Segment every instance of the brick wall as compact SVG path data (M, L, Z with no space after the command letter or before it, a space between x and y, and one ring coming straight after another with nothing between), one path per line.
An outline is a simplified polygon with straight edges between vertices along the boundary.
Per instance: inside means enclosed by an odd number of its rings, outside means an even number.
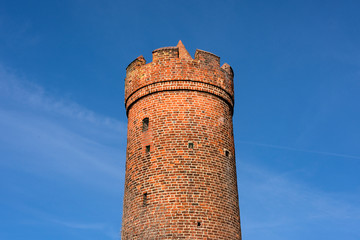
M220 58L210 53L198 49L193 60L180 41L178 46L163 48L153 51L153 62L146 64L145 59L141 57L137 58L128 66L125 84L125 104L128 117L128 136L125 189L122 230L122 239L241 239L235 160L232 117L234 100L233 95L233 71L227 63L220 67ZM147 125L142 122L146 117L149 121Z

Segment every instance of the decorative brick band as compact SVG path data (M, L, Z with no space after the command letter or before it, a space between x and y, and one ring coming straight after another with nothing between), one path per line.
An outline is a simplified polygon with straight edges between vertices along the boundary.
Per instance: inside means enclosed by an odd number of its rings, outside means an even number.
M157 92L168 91L172 91L183 90L205 92L211 94L220 98L226 102L230 107L232 111L234 106L234 101L231 96L231 95L221 88L217 86L202 82L190 80L173 80L171 81L166 81L158 82L150 84L138 89L129 96L125 101L126 112L128 112L132 105L138 100L146 96Z

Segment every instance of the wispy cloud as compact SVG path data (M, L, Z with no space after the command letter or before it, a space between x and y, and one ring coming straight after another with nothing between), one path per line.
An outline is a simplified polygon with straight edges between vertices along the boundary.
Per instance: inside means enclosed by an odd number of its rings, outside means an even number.
M73 230L81 232L96 232L103 236L107 239L119 239L119 229L112 226L108 223L102 222L96 222L76 220L70 220L53 215L35 208L27 207L22 206L22 211L27 213L31 215L33 219L26 219L21 221L21 225L40 226L53 227L57 229L62 229L61 232L69 231ZM82 236L81 239L86 239L86 237Z
M120 236L119 229L114 229L110 226L107 225L103 223L85 223L77 222L67 221L56 219L49 220L53 223L63 227L77 230L94 231L101 232L107 239L111 239L116 240L114 239L119 239Z
M109 127L119 131L124 130L124 123L111 118L102 116L81 106L76 103L69 100L54 97L49 94L40 86L24 79L24 77L20 77L15 74L0 64L0 95L8 100L4 104L15 101L17 103L39 110L50 113L60 114L66 117L95 124Z
M92 232L107 239L119 239L121 212L121 199L124 175L126 140L126 123L96 113L70 100L51 94L39 85L33 83L0 65L0 173L0 187L2 194L0 201L2 208L1 222L6 222L11 216L14 227L21 223L34 224L41 229L47 228L56 229L66 236L71 236L75 239L87 239L85 232ZM96 215L105 211L104 216L91 216L84 214L89 211ZM107 199L102 206L96 207L105 195ZM1 233L0 237L9 236L6 231ZM115 206L106 206L111 203L117 202ZM37 213L27 209L39 209ZM113 220L106 219L113 216ZM76 206L81 203L85 206Z
M263 147L267 147L271 148L280 149L291 151L303 152L308 153L312 153L330 156L345 158L357 159L360 160L360 156L356 156L352 155L344 154L330 152L318 151L302 149L284 146L268 144L254 142L248 141L238 141L239 143L246 144L254 145Z
M291 234L296 234L298 230L303 229L306 225L319 226L317 227L346 225L346 232L352 232L358 235L356 226L360 223L360 209L356 202L359 200L358 196L347 194L334 192L330 193L313 187L291 177L287 172L281 173L266 169L257 165L249 164L243 162L241 164L239 181L240 199L240 206L244 207L242 213L242 223L244 231L244 236L257 236L258 231L269 234L269 239L288 239Z
M53 219L53 222L60 225L71 228L77 229L94 230L102 230L105 228L104 224L98 223L86 223L70 222L57 220Z
M119 168L124 163L126 138L126 124L117 120L97 114L71 101L51 96L40 86L32 83L18 76L0 65L0 129L2 133L0 139L3 156L0 165L17 169L54 177L54 173L65 174L84 182L97 184L101 184L100 179L113 178L118 179L122 177L123 171ZM93 180L96 175L99 179Z

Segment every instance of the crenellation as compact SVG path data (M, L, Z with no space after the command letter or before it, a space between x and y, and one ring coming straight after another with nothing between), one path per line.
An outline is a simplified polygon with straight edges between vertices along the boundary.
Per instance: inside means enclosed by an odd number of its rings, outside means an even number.
M142 55L138 57L129 64L126 69L127 73L127 74L133 71L134 70L138 69L142 66L146 64L146 60L145 59Z
M179 51L178 47L165 47L157 49L152 52L153 56L153 62L157 62L162 60L167 61L171 60L169 59L179 58Z
M173 83L169 90L179 89L179 83L174 82L177 81L203 82L205 84L210 84L222 89L224 91L233 99L233 72L229 64L225 64L220 68L220 58L214 54L203 50L196 50L195 56L194 60L187 51L180 40L176 47L166 47L157 49L153 51L153 61L146 64L145 60L142 56L133 61L130 65L132 69L127 71L125 91L125 103L128 107L127 101L128 102L129 97L147 86L152 85L151 89L153 93L153 87L157 84L155 83L174 81ZM180 87L186 87L188 83L182 82Z
M221 69L225 71L227 73L233 78L234 77L234 73L232 68L229 64L225 63L221 66Z
M200 62L206 66L208 66L216 68L216 67L219 68L220 66L220 57L219 57L214 54L213 53L198 49L197 49L195 53L195 60L199 60Z

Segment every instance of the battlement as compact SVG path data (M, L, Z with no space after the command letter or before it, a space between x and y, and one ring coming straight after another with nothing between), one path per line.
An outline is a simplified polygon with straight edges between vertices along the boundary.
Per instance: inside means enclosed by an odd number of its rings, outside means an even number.
M197 49L195 53L195 60L197 60L203 63L204 64L215 67L220 67L220 57L219 57L214 54L203 50Z
M127 73L139 68L141 66L146 64L146 60L145 59L142 55L138 57L129 64L126 69Z
M221 66L221 70L222 69L229 74L229 75L234 76L234 73L232 68L229 64L225 63Z
M153 62L155 62L161 60L168 60L171 58L178 58L179 56L179 48L177 47L165 47L157 49L152 52L153 54Z
M220 57L212 53L202 50L197 49L193 59L180 40L177 46L168 47L164 47L157 49L152 52L152 62L147 63L143 56L136 58L127 68L125 83L125 104L127 109L137 99L133 99L137 92L144 91L144 88L151 88L152 90L146 92L167 91L163 88L165 83L171 90L178 89L209 92L211 87L211 94L218 95L225 99L228 104L233 106L234 102L233 77L234 77L233 71L230 65L226 63L220 67ZM192 86L190 90L189 85L194 85L196 82L198 86Z

